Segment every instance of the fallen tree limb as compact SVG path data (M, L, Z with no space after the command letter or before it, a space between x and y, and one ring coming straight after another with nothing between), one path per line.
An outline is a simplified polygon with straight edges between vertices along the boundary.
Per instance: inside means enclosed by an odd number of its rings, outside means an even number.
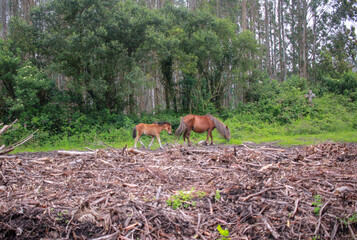
M93 155L97 152L85 151L87 152L76 151L72 151L58 150L58 155L61 156L69 156L84 155Z
M16 148L22 145L31 139L38 130L37 128L37 130L25 138L18 142L7 147L4 145L0 147L0 155L3 155L8 153L12 151ZM0 131L0 135L12 127L17 121L17 118L12 124L8 125L4 125L4 126Z
M10 125L5 125L2 123L0 126L4 125L2 128L1 130L0 128L0 136L14 125L18 120L19 119L15 119Z

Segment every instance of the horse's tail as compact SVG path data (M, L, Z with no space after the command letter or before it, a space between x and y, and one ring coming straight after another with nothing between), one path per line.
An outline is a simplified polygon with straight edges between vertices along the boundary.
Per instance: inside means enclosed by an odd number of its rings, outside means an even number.
M186 128L186 126L184 122L184 117L181 117L180 125L179 126L177 130L176 130L174 135L176 136L176 137L181 135L182 133Z
M133 132L132 137L135 138L136 138L136 131L137 133L136 129L136 125L133 130Z
M229 128L226 125L216 118L209 114L207 116L214 122L215 126L215 127L220 135L224 138L228 140L229 140L231 136Z

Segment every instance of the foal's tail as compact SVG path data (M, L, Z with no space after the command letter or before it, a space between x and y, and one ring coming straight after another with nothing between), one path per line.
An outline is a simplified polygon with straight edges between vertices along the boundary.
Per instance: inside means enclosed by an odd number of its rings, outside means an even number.
M136 138L136 131L137 133L136 129L136 125L133 130L133 132L132 137L135 138Z
M179 126L177 130L176 130L174 135L176 136L176 137L181 135L182 133L186 128L186 126L184 122L184 117L181 117L180 125Z

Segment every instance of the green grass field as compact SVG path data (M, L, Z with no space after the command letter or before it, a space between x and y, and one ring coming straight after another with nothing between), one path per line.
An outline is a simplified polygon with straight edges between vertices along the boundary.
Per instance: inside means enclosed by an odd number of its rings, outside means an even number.
M221 137L215 129L213 132L213 139L216 144L238 145L247 142L253 142L259 144L264 142L269 143L273 142L274 144L285 147L297 145L307 145L316 144L329 141L334 142L357 142L357 130L350 130L334 132L324 132L316 134L291 134L287 131L285 125L279 128L275 126L273 132L271 128L264 128L254 131L244 132L246 131L237 132L231 130L232 139L229 142ZM134 146L134 139L127 133L120 129L114 131L108 137L108 134L85 134L69 137L64 137L56 136L48 141L39 143L36 138L27 144L16 149L11 153L28 152L35 152L61 150L85 150L86 147L93 149L104 148L108 145L115 148L132 147ZM162 132L160 136L163 145L167 143L174 144L177 142L182 145L183 141L182 136L178 139L172 135L168 135L166 132ZM191 142L195 143L206 139L206 133L201 134L191 133ZM142 140L147 147L151 140L151 137L143 136ZM159 143L155 140L151 149L155 149L159 148ZM117 137L115 137L115 132L117 132ZM141 147L140 142L137 147Z

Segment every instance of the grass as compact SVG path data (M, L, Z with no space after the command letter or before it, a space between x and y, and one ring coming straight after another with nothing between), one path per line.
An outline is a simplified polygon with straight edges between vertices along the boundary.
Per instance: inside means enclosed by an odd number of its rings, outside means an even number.
M314 117L310 115L305 116L284 125L280 124L275 121L267 122L262 121L260 117L252 114L234 114L223 121L230 128L231 134L231 139L229 142L224 139L218 134L217 130L213 130L213 137L215 144L239 145L245 142L253 142L258 144L266 142L273 142L281 146L308 145L329 141L336 142L357 142L357 115L356 111L349 111L345 110L340 106L344 110L338 114L325 111ZM120 128L113 126L108 126L105 128L98 128L94 129L86 128L86 132L74 132L79 130L71 130L70 133L56 136L51 136L47 133L39 131L31 141L25 145L18 148L11 153L26 152L33 152L61 150L83 150L87 147L92 149L105 148L106 144L114 148L133 147L135 142L132 136L132 130L136 123L128 120L124 127ZM179 139L163 131L160 136L162 144L182 144L183 140L182 135ZM202 140L206 140L207 133L199 134L191 132L190 140L194 144ZM179 116L168 115L160 117L168 120L173 123L173 133L178 126ZM142 136L142 140L147 147L150 142L152 137ZM160 147L156 139L151 149L156 149ZM15 141L11 136L7 138ZM152 122L151 118L146 122ZM137 147L141 147L140 142Z
M242 132L239 134L240 138L232 138L229 142L224 139L214 130L213 137L215 144L239 145L245 142L253 142L258 144L268 142L273 142L281 146L285 147L297 145L310 145L328 141L337 142L357 142L357 130L353 130L336 132L325 132L318 134L301 134L291 135L282 126L279 133L269 134L263 129L263 131L249 132ZM103 148L107 147L102 142L114 148L123 148L126 144L129 148L134 146L134 139L121 137L114 139L103 136L81 135L80 136L64 137L55 137L50 141L44 142L40 145L36 140L29 143L16 149L11 153L28 152L35 152L60 150L85 150L86 147L93 149ZM177 141L177 138L164 132L160 134L162 144L170 143L173 144L177 142L180 144L184 143L182 137ZM192 133L190 138L192 143L196 143L202 140L206 140L206 133L200 134ZM151 137L143 136L142 140L147 148L151 140ZM151 149L157 149L160 147L156 139ZM140 142L137 147L141 147Z

